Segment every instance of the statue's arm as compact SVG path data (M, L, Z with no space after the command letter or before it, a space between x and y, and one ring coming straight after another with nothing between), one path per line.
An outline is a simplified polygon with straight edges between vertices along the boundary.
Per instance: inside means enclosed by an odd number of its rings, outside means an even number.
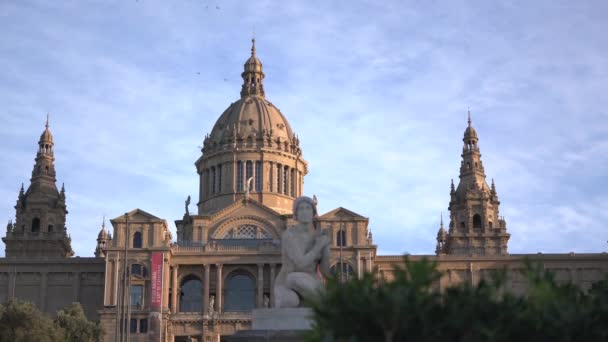
M314 263L321 250L324 246L320 244L315 244L311 250L307 252L305 252L303 247L295 238L292 234L285 234L286 239L284 239L285 249L290 260L295 264L296 268L302 269Z

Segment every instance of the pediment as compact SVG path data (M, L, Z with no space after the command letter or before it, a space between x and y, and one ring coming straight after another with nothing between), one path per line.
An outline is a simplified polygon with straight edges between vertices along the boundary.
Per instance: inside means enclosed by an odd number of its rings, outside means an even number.
M348 220L369 220L365 217L352 211L342 207L337 208L332 210L320 216L319 215L319 219L324 220L337 220L341 219Z
M251 214L258 215L263 217L272 218L281 218L283 215L269 207L255 200L249 199L244 199L235 202L223 209L213 214L209 217L211 221L217 221L221 220L226 217L232 217L237 216L240 214Z
M138 208L136 208L126 214L129 220L130 221L134 222L139 221L139 222L144 221L164 221L164 220ZM111 220L112 221L124 222L125 218L125 215L121 215Z

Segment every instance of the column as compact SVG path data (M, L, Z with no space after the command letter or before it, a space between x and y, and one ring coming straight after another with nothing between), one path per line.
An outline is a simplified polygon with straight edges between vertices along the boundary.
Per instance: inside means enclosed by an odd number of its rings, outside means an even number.
M41 272L40 274L41 278L39 299L40 303L40 309L43 313L46 309L46 305L47 299L46 301L47 291L47 272Z
M81 278L80 280L81 273L77 272L74 272L73 275L74 276L73 283L73 300L74 302L78 302L79 300L80 282Z
M264 264L257 264L258 271L257 280L257 302L256 306L259 308L263 307L263 272Z
M223 266L222 264L216 264L217 274L216 296L215 300L216 304L216 311L220 314L223 310L223 300L222 296L223 288L222 270Z
M171 301L172 305L171 310L172 313L177 313L178 311L178 305L177 301L178 297L177 295L179 291L178 286L178 273L179 267L178 265L174 265L172 269L172 288L171 297L172 295Z
M275 274L276 264L270 264L270 306L273 307L274 307L274 292Z
M210 273L210 264L205 264L204 267L204 273L203 294L203 311L204 315L205 313L209 312L209 292L210 283L209 285Z

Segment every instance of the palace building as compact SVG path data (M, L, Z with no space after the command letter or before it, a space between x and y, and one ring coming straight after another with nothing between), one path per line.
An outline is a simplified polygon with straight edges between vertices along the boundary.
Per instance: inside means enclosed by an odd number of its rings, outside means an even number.
M54 160L54 143L48 122L41 136L29 187L20 189L15 207L16 220L8 223L4 240L6 257L0 259L0 302L15 298L34 302L41 310L52 313L74 301L81 302L88 317L102 321L105 341L119 341L122 336L130 341L217 341L251 326L251 309L273 306L273 284L281 265L281 235L293 222L291 213L294 199L304 194L303 183L309 167L299 143L299 138L283 113L269 101L264 90L265 75L253 41L251 55L244 64L243 81L239 99L228 106L205 137L200 157L195 163L199 184L196 210L191 214L188 197L182 218L175 220L177 232L174 237L166 220L137 208L111 220L111 227L102 226L97 238L94 257L74 257L65 223L67 212L66 190L57 188ZM459 182L450 186L449 217L445 227L442 219L438 229L436 255L412 255L410 259L428 258L437 261L443 276L435 285L438 290L460 282L476 283L492 270L505 267L515 271L521 268L524 257L533 258L555 273L558 281L571 281L585 288L608 273L608 254L508 254L509 235L505 218L500 215L500 203L495 181L487 182L476 132L470 118L464 132ZM340 206L319 216L320 226L332 232L333 269L347 279L372 271L381 282L391 280L393 266L404 262L401 255L378 255L369 227L369 218ZM508 288L521 293L527 286L518 272L510 272Z

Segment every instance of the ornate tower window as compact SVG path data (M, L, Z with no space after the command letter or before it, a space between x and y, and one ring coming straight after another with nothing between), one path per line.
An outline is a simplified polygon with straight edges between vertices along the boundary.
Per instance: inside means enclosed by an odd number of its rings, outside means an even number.
M40 230L40 219L38 218L34 218L32 221L32 225L31 229L32 233L38 233Z
M476 229L481 229L482 227L481 220L481 216L479 214L475 214L473 217L473 228Z

